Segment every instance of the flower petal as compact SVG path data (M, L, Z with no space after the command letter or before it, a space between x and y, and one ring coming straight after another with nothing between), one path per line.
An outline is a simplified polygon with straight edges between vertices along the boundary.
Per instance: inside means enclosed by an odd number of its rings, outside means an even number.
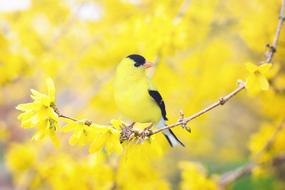
M263 74L265 74L271 69L272 65L273 64L271 64L265 63L267 64L263 64L258 67L258 71Z
M246 83L246 88L248 91L250 96L251 95L256 95L260 90L259 84L256 76L255 75L251 75L247 78Z
M55 130L51 129L49 131L49 136L52 142L55 147L59 147L60 143L60 142L56 134Z
M263 90L268 90L269 88L269 84L267 80L264 76L260 75L258 77L258 81L260 89Z
M99 134L101 135L97 135L97 137L91 145L90 144L89 151L90 153L94 153L100 151L103 147L105 144L107 140L107 136L109 135L103 134Z
M246 65L246 69L251 73L253 73L258 70L258 66L250 62L248 62L244 65Z

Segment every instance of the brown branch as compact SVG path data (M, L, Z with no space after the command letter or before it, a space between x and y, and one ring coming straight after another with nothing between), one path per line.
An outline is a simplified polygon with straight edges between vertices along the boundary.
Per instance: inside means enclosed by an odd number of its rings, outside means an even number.
M250 161L250 162L243 166L228 172L227 172L221 176L220 183L221 188L222 188L243 176L250 173L254 169L256 165L260 164L262 163L257 163L254 161ZM285 0L282 0L282 4L280 10L279 21L277 27L275 36L272 45L268 45L269 49L269 50L266 54L266 63L271 63L272 60L275 53L276 52L281 30L285 19L284 13L285 9ZM259 158L263 153L270 150L276 138L280 131L284 128L285 118L284 118L281 123L276 129L272 135L268 140L260 151L253 157L255 160ZM279 156L274 158L273 159L273 163L275 163L274 160L281 160L285 161L284 156L285 158L285 154L280 156L284 159L280 159Z
M275 140L277 136L285 126L285 118L284 118L275 130L271 136L266 142L262 149L253 157L252 161L249 162L243 166L240 167L231 171L229 171L223 174L220 179L219 183L221 188L223 188L227 185L248 174L252 172L252 171L256 166L266 164L263 162L257 162L254 160L258 160L264 153L269 151L271 150ZM277 163L278 160L281 160L278 155L277 157L273 158L273 164L274 163ZM277 161L275 162L274 161L275 159ZM283 154L282 157L284 156Z
M140 139L140 141L153 135L161 132L168 129L178 126L182 126L186 130L190 131L190 127L187 127L187 123L196 118L206 113L219 106L223 105L233 97L243 90L245 88L245 84L243 81L239 81L239 86L234 90L217 101L200 111L194 114L189 117L184 118L184 114L181 114L181 117L178 122L166 126L158 129L152 130L148 128L141 130L133 128L133 125L125 126L126 130L122 130L125 128L122 128L121 135L121 140L131 140L134 138ZM266 54L267 60L265 62L270 63L276 50L281 29L285 18L284 15L285 4L285 0L283 0L280 12L280 16L279 21L277 28L275 37L272 45L270 45L270 49ZM185 0L175 19L180 19L185 13L186 9L189 5L190 1ZM52 106L59 117L69 119L76 122L80 121L74 118L61 114L55 105ZM89 126L92 124L92 121L86 120L85 124ZM156 61L159 61L160 56L158 56ZM125 135L124 131L128 131Z
M285 20L285 14L284 16L285 8L285 0L282 0L282 3L280 11L279 19L275 35L272 45L268 44L267 47L269 48L268 53L267 51L265 55L266 57L266 63L271 63L273 57L277 50L277 47L281 31L283 24L283 23Z
M268 164L270 164L274 167L277 167L282 164L285 163L285 153L282 153L277 156L273 157L272 162L268 163L261 162L261 163L250 162L232 171L227 172L222 175L219 182L220 188L221 189L225 189L225 187L229 184L246 175L251 174L251 173L255 167L260 166L264 166Z
M219 106L221 106L223 105L233 97L238 94L238 93L244 89L245 89L245 84L243 81L239 81L239 86L234 90L228 94L223 97L220 98L220 99L209 106L198 112L190 116L191 117L184 118L177 122L173 124L171 124L159 129L153 130L151 135L158 133L164 130L172 128L180 125L185 127L187 124L187 123L196 118L202 115Z
M193 120L193 119L198 117L213 109L218 106L222 105L225 103L234 96L245 88L245 84L242 82L240 82L239 85L240 86L229 94L223 97L218 101L214 103L206 108L189 117L184 119L184 118L176 123L172 124L156 130L154 130L149 134L152 135L158 133L164 130L169 129L173 127L181 125L183 127L185 127L189 121ZM284 13L285 9L285 0L282 0L282 3L280 11L278 26L277 27L276 32L272 45L270 45L270 49L269 50L266 54L267 59L266 60L267 63L271 63L272 60L275 53L276 52L281 30L285 19Z
M251 173L251 172L256 165L252 162L250 162L246 164L245 165L235 169L232 171L227 172L222 175L220 179L219 184L222 189L229 184L234 181L238 179L243 176L247 175L247 174Z
M237 88L228 94L222 97L217 101L207 107L196 113L188 117L184 118L184 113L181 112L179 121L173 124L168 125L162 128L151 130L152 125L151 125L143 130L137 129L133 127L134 124L127 126L122 127L120 138L121 142L125 141L129 141L136 140L135 142L141 142L145 139L148 138L153 135L161 132L168 129L178 126L180 126L185 129L189 132L191 132L191 128L187 127L187 123L196 118L202 115L219 106L223 105L233 97L243 90L244 88L245 90L245 83L242 81L238 81L239 85Z
M55 104L51 104L50 106L58 116L58 117L68 119L75 122L80 122L80 120L67 116L61 113ZM84 123L85 125L90 126L91 126L93 122L89 120L85 120Z
M190 0L184 0L184 1L181 6L178 12L174 18L173 23L178 23L184 16L191 2Z

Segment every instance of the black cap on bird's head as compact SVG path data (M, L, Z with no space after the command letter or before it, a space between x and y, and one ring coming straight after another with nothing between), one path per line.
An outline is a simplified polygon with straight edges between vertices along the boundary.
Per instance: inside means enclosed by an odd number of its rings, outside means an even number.
M136 54L132 54L128 56L127 57L131 59L135 62L134 66L138 67L145 64L146 61L144 57L140 55Z
M153 64L150 62L146 61L146 60L143 56L136 54L132 54L126 57L134 61L135 62L134 66L136 67L145 66L143 67L148 68L152 66Z

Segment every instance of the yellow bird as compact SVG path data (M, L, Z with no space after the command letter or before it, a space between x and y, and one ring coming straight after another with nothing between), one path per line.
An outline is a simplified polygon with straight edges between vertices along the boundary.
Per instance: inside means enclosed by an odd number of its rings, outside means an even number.
M115 76L114 85L114 93L115 101L119 109L123 115L135 122L146 123L152 123L158 128L164 127L167 119L165 105L161 95L153 86L150 80L146 75L145 70L153 65L152 63L147 61L143 56L137 54L133 54L128 56L121 61L117 67ZM163 133L171 146L175 146L179 144L183 146L185 145L177 138L173 132L169 129L170 130L164 130Z

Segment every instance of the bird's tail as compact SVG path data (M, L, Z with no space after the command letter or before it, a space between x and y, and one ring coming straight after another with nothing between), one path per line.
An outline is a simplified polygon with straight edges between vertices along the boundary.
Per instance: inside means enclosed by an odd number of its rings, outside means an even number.
M176 147L174 146L180 145L184 147L185 146L176 136L171 129L166 129L168 130L164 130L163 133L169 143L171 147ZM165 120L163 119L161 119L157 126L157 128L160 128L165 126Z
M164 131L163 132L164 136L165 136L169 143L171 147L173 147L179 145L179 144L184 147L185 146L176 136L171 129L169 129Z

